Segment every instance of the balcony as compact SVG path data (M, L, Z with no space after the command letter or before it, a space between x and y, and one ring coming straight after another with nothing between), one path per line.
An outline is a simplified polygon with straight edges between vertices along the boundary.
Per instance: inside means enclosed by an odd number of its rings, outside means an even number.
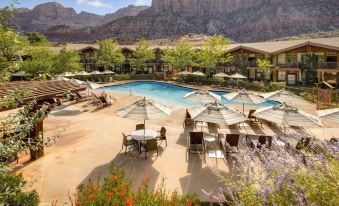
M297 63L293 63L292 61L292 63L278 64L277 66L280 68L299 68L299 64Z
M331 69L335 70L339 69L339 62L324 62L319 65L319 69L326 69L333 70Z

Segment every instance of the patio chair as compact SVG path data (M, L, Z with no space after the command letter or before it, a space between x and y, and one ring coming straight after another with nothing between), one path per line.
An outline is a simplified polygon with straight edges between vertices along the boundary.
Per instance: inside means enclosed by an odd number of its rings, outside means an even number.
M294 147L298 150L302 150L300 149L308 148L309 144L310 146L311 141L311 137L302 137L298 142L296 146Z
M97 106L98 107L102 106L102 102L100 98L94 93L92 91L91 95L91 99L93 99L89 102L92 104Z
M164 127L162 127L159 132L160 132L160 135L156 137L158 139L156 140L165 141L166 142L166 146L167 148L167 143L166 132L166 128Z
M254 116L253 115L254 112L255 114L256 110L250 110L248 116L248 118L250 122L250 124L257 123L261 123L262 126L262 122Z
M143 124L137 124L136 126L136 130L141 130L145 129L145 125Z
M221 141L221 145L223 149L223 150L226 154L237 153L239 148L239 144L240 134L226 134L226 138L222 140Z
M130 138L130 135L126 136L123 132L122 135L123 135L122 150L125 146L125 156L127 152L127 149L128 147L133 146L137 148L138 146L138 142L132 139L128 139L129 136Z
M203 154L205 159L206 148L203 136L203 132L190 132L190 134L188 140L188 153L191 154Z
M187 109L186 111L186 115L183 125L184 129L185 128L189 126L195 128L195 122L191 117L191 116L188 111Z
M272 144L272 136L264 136L263 135L259 136L259 138L256 146L258 147L256 148L260 148L264 145L266 145L267 148L271 148Z
M145 154L145 159L147 159L147 152L154 151L156 150L157 154L157 158L159 153L158 150L157 140L155 139L150 139L152 140L147 140L146 143L141 145L141 152L144 152Z

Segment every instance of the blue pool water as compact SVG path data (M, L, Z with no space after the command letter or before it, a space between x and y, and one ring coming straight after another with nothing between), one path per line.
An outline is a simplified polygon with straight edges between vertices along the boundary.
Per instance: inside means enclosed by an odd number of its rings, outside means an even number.
M166 104L180 106L194 106L202 104L200 103L184 99L183 98L186 94L195 90L188 88L160 82L146 81L136 81L129 83L114 86L110 86L99 88L102 90L119 93L128 94L132 93L133 94L147 97ZM278 103L275 101L267 101L257 105L255 106L271 106ZM222 102L229 104L242 104L242 102L231 102L226 99L222 97ZM225 92L215 91L211 91L214 93L221 96L225 94Z

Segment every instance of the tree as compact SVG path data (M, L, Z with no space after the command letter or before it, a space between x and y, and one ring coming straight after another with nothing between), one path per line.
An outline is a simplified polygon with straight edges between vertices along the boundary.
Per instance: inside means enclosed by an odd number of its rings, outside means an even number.
M262 58L264 59L257 59L257 63L258 67L262 69L262 78L265 84L266 80L266 75L269 74L270 68L274 67L273 66L273 64L271 64L270 60L266 58Z
M196 65L202 68L208 69L207 70L206 74L207 72L208 74L211 69L216 69L218 63L224 63L230 61L231 57L229 55L225 56L227 52L227 48L226 48L229 43L229 40L221 36L213 36L213 37L203 44L202 48L196 52Z
M119 65L125 62L125 58L118 44L119 43L117 43L111 39L108 39L104 40L98 41L99 46L98 61L99 59L98 63L103 64L105 68L109 67L112 67L118 65Z
M27 39L31 45L37 46L41 46L46 45L47 41L46 37L42 34L37 32L30 32L26 34L27 38Z
M80 57L76 51L67 51L66 49L62 49L59 53L55 53L47 48L35 47L31 47L26 51L29 58L22 63L22 69L27 72L36 76L42 73L47 74L53 76L67 72L72 72L77 71L81 69L80 61Z
M56 57L55 56L54 62L50 71L50 73L52 76L66 72L73 72L77 71L82 70L82 67L80 63L80 57L77 51L68 51L64 48L65 49L62 49Z
M0 27L0 55L4 57L7 62L13 61L15 58L19 56L19 52L27 45L27 41L24 37L17 33L17 32Z
M131 59L131 64L142 70L145 67L147 62L154 59L155 57L155 55L153 51L149 48L150 46L149 42L145 40L140 40L138 43L138 44L132 58Z
M187 67L192 65L193 63L193 55L194 55L192 46L189 42L185 40L181 40L181 41L177 43L174 47L166 48L164 54L165 52L163 59L167 62L173 67L180 70L181 71L185 70Z

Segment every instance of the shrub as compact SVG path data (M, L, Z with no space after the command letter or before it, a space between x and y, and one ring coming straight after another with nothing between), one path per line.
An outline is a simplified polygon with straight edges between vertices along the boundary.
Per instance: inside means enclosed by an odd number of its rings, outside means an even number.
M79 187L79 191L70 198L72 204L77 206L84 205L88 206L91 205L95 206L98 205L118 205L124 206L141 205L139 206L148 205L155 205L159 206L166 205L171 205L175 206L184 205L199 205L200 202L196 195L179 195L176 191L170 194L164 189L164 182L158 188L153 191L148 189L149 180L146 176L137 190L134 193L131 188L131 180L126 180L124 171L115 165L112 165L110 169L109 175L101 180L100 178L95 182L89 181L88 183Z

